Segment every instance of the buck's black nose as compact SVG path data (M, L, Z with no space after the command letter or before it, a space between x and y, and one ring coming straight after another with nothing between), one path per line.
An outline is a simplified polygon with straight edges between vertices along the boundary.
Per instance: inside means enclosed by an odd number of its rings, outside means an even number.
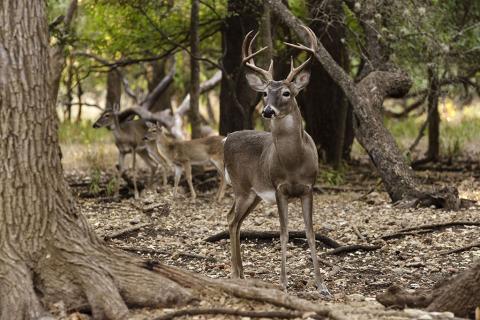
M272 108L268 105L263 109L262 114L262 116L265 118L273 118L271 117L275 116L275 112L273 108Z

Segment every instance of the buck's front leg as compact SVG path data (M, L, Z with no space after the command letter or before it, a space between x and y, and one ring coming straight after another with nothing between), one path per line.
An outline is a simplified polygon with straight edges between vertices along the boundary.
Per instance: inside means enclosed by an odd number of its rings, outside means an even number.
M286 261L286 257L287 245L289 236L288 231L288 197L278 187L276 194L276 199L279 217L280 225L280 231L281 253L282 257L281 258L281 284L285 291L287 288Z
M326 296L330 296L329 292L323 281L323 278L320 272L316 250L315 235L313 229L313 223L312 219L313 209L313 193L311 187L306 194L302 196L301 200L302 204L302 211L304 219L306 236L308 242L312 260L316 284L319 291L322 295Z

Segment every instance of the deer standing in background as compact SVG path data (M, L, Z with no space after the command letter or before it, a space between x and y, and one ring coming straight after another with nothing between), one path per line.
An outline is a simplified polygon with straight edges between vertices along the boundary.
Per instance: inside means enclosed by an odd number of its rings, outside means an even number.
M192 199L196 199L196 193L193 186L192 179L191 166L209 163L213 164L219 175L220 179L219 188L216 195L217 202L222 199L224 195L225 185L225 181L223 159L223 136L212 136L186 141L182 141L176 140L174 136L167 132L161 125L155 124L149 124L148 132L145 137L146 141L156 142L160 151L174 166L174 188L173 195L176 199L178 186L182 173L185 172L186 179L190 189Z
M288 238L288 203L291 198L300 198L306 233L312 259L316 283L319 291L326 296L330 295L323 281L318 264L312 218L313 202L313 189L318 169L318 159L317 152L313 139L303 130L302 117L295 99L296 95L308 84L310 73L303 70L311 57L295 69L292 57L291 70L285 80L273 81L272 60L267 71L255 65L253 58L266 49L265 47L252 54L252 45L258 33L251 38L252 30L244 39L242 52L243 62L248 69L246 76L248 82L252 89L263 94L265 105L262 112L262 116L271 120L271 132L263 132L251 130L238 131L228 135L224 145L225 174L230 179L235 197L235 201L228 215L231 251L232 277L243 278L243 269L240 248L240 228L243 221L261 200L277 204L280 223L281 261L281 283L285 290L287 286L286 265L286 253ZM305 27L310 39L310 46L286 44L313 54L316 47L316 37L311 29Z
M133 173L134 195L136 199L139 197L136 180L136 155L138 154L144 161L150 169L151 173L149 180L150 185L159 163L163 166L162 175L163 173L163 185L167 185L167 168L171 167L165 157L159 153L156 144L143 140L148 130L146 123L147 121L143 119L124 121L119 120L118 110L119 106L115 105L112 109L108 109L103 112L99 118L93 125L93 128L108 127L112 129L116 146L119 152L116 195L118 196L119 190L119 182L124 170L124 162L126 154L132 153L133 161L132 160ZM134 111L140 108L134 108L124 111L122 117L129 116L129 113L143 116L136 111Z

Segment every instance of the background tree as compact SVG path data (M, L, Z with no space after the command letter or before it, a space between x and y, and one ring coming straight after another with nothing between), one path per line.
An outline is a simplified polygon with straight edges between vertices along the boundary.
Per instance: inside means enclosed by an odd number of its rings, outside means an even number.
M348 158L353 140L353 129L351 111L347 100L342 90L331 78L318 61L313 60L311 64L311 76L309 84L304 93L300 103L305 120L306 130L312 137L323 153L326 162L338 168L342 159ZM349 73L349 60L346 48L345 21L342 3L338 1L322 0L310 0L308 3L311 22L310 26L318 36L321 42L339 66Z
M223 55L222 60L224 71L221 84L220 99L220 126L219 130L220 134L225 135L234 131L253 128L252 115L255 107L258 101L258 94L250 89L245 78L245 74L244 69L241 63L241 50L242 40L249 31L258 29L258 21L262 14L262 6L258 1L254 0L243 1L237 0L228 0L228 14L225 20L223 31L222 48Z

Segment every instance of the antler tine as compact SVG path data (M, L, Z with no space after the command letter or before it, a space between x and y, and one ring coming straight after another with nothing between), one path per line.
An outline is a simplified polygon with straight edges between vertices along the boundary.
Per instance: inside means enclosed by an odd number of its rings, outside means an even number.
M273 65L273 61L272 59L268 70L263 69L255 65L253 58L259 54L267 49L269 47L264 47L253 53L252 52L252 44L258 36L259 32L255 33L255 34L251 40L248 39L253 32L253 30L246 35L242 45L242 62L248 67L254 71L264 76L266 80L273 80L272 69Z
M291 69L289 74L286 79L287 83L288 82L292 81L295 77L308 63L311 59L311 55L315 53L317 45L317 41L315 33L309 28L305 26L302 26L306 32L310 41L310 46L308 47L300 43L294 44L283 42L287 45L291 47L305 51L306 51L311 54L310 55L308 59L299 66L295 68L293 63L293 59L291 56Z

